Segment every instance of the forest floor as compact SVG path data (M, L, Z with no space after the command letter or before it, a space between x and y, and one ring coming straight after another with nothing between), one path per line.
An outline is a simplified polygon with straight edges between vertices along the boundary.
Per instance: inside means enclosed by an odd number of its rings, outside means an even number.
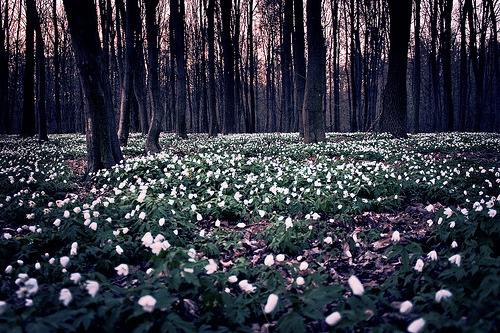
M133 135L124 150L125 161L111 170L101 170L85 183L80 182L85 170L85 137L80 135L51 135L48 144L11 136L0 136L0 331L173 331L205 332L444 331L491 332L500 330L500 157L500 135L460 133L411 135L407 140L396 140L382 134L329 134L327 143L305 146L296 134L231 135L212 138L194 134L184 141L172 135L161 135L162 154L143 155L145 136Z

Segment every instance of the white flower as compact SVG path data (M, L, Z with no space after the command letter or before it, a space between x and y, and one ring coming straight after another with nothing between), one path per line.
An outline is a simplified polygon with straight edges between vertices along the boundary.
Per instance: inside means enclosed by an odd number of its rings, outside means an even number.
M28 307L32 306L33 304L33 300L31 299L25 299L25 306Z
M264 313L268 314L272 312L275 309L279 299L277 295L272 293L268 297L267 302L264 308Z
M68 306L68 305L72 300L73 298L71 293L69 289L65 288L60 291L59 301L60 300L63 304L64 306Z
M453 213L454 212L450 209L452 208L447 207L447 209L446 207L443 213L446 215L447 218L450 218Z
M488 214L490 218L494 218L496 216L497 212L495 209L489 209Z
M276 257L276 261L280 262L284 261L285 257L285 255L283 254L278 254Z
M292 220L291 217L287 217L285 221L285 223L286 229L287 229L293 226Z
M0 315L1 315L6 311L7 307L7 303L4 301L0 301Z
M452 296L452 294L449 290L443 289L442 289L437 292L436 291L435 298L436 302L438 302L438 303L443 299L444 299L448 298Z
M313 213L312 217L314 220L318 220L320 217L321 216L317 213Z
M431 204L430 204L424 208L429 212L433 212L434 210L434 206Z
M81 279L81 274L79 273L71 273L70 278L70 280L74 282L75 284L79 284L78 283Z
M406 301L402 303L401 302L400 309L400 313L405 314L406 314L410 313L413 307L413 305L410 301Z
M456 241L453 241L451 245L451 248L455 248L459 246L458 245Z
M427 255L427 257L431 258L430 259L435 261L436 259L437 261L437 252L434 250L430 251Z
M144 311L149 312L153 312L156 303L156 299L150 295L145 295L147 296L143 296L139 299L138 303L142 308Z
M196 217L197 221L201 221L203 218L201 214L199 213L197 213Z
M265 215L267 213L263 210L258 210L258 213L262 219Z
M127 264L126 264L123 263L116 267L115 266L115 271L116 269L118 275L123 276L127 276L129 273L129 268Z
M424 328L425 324L425 320L422 318L418 318L420 319L415 320L407 327L407 331L410 333L417 333L421 331Z
M7 274L11 274L13 269L14 268L10 265L8 265L5 269L4 273L5 272Z
M89 228L95 231L97 230L97 224L96 222L92 222L89 226Z
M70 212L66 210L63 214L64 218L69 218L70 214Z
M99 289L99 283L96 281L89 280L88 282L87 280L86 288L88 292L91 296L93 299L97 293Z
M267 266L272 266L274 263L274 256L272 254L268 254L265 258L264 263Z
M141 212L138 217L139 219L144 220L146 216L146 213L145 212Z
M35 214L33 213L29 214L26 214L26 218L29 220L33 220L35 218Z
M418 259L414 267L415 270L419 272L422 272L424 265L424 263L422 259Z
M123 234L127 234L129 230L129 228L125 227L126 228L122 228L122 230Z
M449 258L449 260L451 263L455 263L458 266L460 266L461 260L461 256L458 254L456 254Z
M207 272L207 274L211 274L217 271L218 267L217 263L212 259L209 259L209 264L205 266L205 268Z
M240 228L245 228L246 226L246 224L242 222L241 222L237 224L237 227Z
M400 240L400 235L399 231L394 231L392 235L391 240L394 242L399 242Z
M160 218L159 222L158 220L159 226L163 226L165 222L165 218Z
M353 294L356 295L360 296L363 295L364 291L364 288L362 284L358 278L354 275L353 275L349 278L348 283L349 285L352 290Z
M41 269L41 265L38 261L36 264L35 262L35 268L36 270L40 270Z
M228 282L232 283L236 283L238 280L237 276L233 275L228 278Z
M203 229L202 229L199 234L199 236L203 238L204 236L205 238L206 231Z
M77 214L81 212L81 208L79 207L74 207L73 211Z
M299 268L300 270L304 270L308 269L308 263L305 261L304 261L300 263Z
M341 314L337 311L332 313L326 317L325 322L328 324L326 325L332 326L336 325L341 319L342 318Z
M67 256L64 256L60 258L60 263L62 267L66 267L70 260L71 259Z
M153 238L151 234L151 232L147 232L142 238L141 240L144 246L145 246L149 247L153 242Z
M434 223L432 219L428 219L427 222L427 223L430 228L433 224Z
M454 228L456 224L455 221L451 221L453 222L450 222L449 226L451 227L449 228Z
M325 238L324 239L323 241L327 244L332 244L333 241L332 237L329 236Z
M305 281L303 277L299 276L296 280L297 285L299 286L304 285Z
M115 249L117 253L117 254L121 255L124 251L120 245L117 245L115 248Z
M71 246L70 255L75 256L73 255L77 255L78 244L77 242L73 242Z
M32 296L30 295L36 294L39 288L37 280L34 278L30 278L24 283L24 287L26 291L28 296Z
M239 286L243 291L248 292L254 292L256 288L255 286L254 286L245 279L239 282Z

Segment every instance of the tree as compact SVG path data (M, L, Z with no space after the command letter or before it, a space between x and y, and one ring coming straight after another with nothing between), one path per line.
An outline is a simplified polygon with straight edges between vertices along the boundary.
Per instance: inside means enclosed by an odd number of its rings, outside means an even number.
M8 97L9 78L8 57L8 51L5 46L6 32L6 27L8 27L8 2L5 3L5 12L3 12L0 5L0 76L2 79L0 83L0 133L7 133L9 108ZM3 17L3 26L2 23L2 14L4 14Z
M321 1L311 0L307 0L307 30L308 52L307 72L303 110L304 128L304 143L316 143L326 140L325 129L324 114L322 105L325 92L326 52L321 22Z
M26 137L35 135L36 130L35 127L35 111L34 76L35 74L34 69L35 65L34 56L34 17L32 9L35 5L35 0L26 0L26 14L25 43L25 67L23 89L22 129L21 134Z
M171 8L171 20L173 20L173 38L171 41L171 45L175 57L176 95L176 128L176 133L179 137L184 139L187 138L186 125L186 68L184 57L184 15L185 13L184 0L170 0Z
M447 131L454 131L454 112L452 96L452 84L451 61L451 48L452 44L451 37L451 20L453 5L453 0L443 0L444 2L442 11L443 15L442 16L444 21L443 44L444 49L443 52L443 68L444 90L444 114L446 121L445 125Z
M138 11L137 0L126 0L125 40L125 53L123 78L121 87L120 110L120 117L118 131L118 135L120 143L123 147L127 145L130 129L131 100L133 97L133 81L135 65L134 62L134 55L135 51L134 44L134 18L137 14L134 12Z
M281 55L282 84L281 103L281 122L282 130L286 132L291 131L291 127L293 120L293 114L292 110L293 106L293 92L292 69L292 54L291 47L293 24L293 0L284 0L284 16L282 36Z
M390 23L389 44L390 42L389 55L389 65L386 84L383 94L383 107L380 122L380 130L389 132L398 138L406 137L407 98L406 91L406 79L407 61L408 45L410 34L412 0L388 0L389 7Z
M96 8L93 0L83 0L79 1L63 0L64 7L66 12L76 62L78 67L85 103L85 117L87 148L87 162L86 177L102 168L110 168L120 162L123 158L116 132L110 86L104 65L102 48L98 32Z
M214 18L215 0L208 0L207 13L207 32L208 54L208 105L210 122L209 129L209 136L213 137L217 136L219 131L217 119L216 93L215 90L215 48L214 44L215 40L214 33Z
M220 3L222 23L222 43L223 73L224 98L223 111L224 115L223 128L223 134L236 133L235 101L234 90L234 50L232 45L231 30L231 18L232 0L221 0Z
M157 39L158 35L158 26L156 22L156 9L160 0L145 1L146 21L146 29L148 49L148 79L150 94L151 107L153 111L153 115L150 124L145 149L147 152L156 153L161 151L161 148L159 144L159 137L161 130L161 126L163 118L163 108L160 104L160 93L158 73L158 43Z
M301 0L294 0L294 19L295 27L293 37L294 65L294 97L295 113L298 119L298 125L296 125L294 129L298 127L300 135L303 136L304 124L302 113L305 89L306 73L305 51L304 30L303 1Z
M420 130L419 122L420 124L420 114L421 80L421 52L420 25L420 21L421 0L415 0L415 8L414 31L415 48L414 65L414 116L413 121L414 129L414 133L418 133Z
M53 56L54 68L54 93L55 107L54 111L55 113L56 133L62 133L61 112L61 96L60 92L61 88L61 76L60 65L59 46L60 42L57 11L57 0L53 0L52 5L52 14L54 34L53 46L54 52Z

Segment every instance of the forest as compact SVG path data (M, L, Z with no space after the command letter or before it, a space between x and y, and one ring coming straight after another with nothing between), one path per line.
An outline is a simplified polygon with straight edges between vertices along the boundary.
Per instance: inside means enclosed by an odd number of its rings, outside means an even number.
M496 0L102 0L1 0L0 11L0 332L412 332L500 332L500 88L498 29L500 1Z

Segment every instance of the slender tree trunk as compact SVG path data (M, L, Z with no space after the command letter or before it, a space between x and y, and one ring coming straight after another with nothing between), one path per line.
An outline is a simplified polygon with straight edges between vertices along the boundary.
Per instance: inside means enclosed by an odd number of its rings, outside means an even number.
M294 100L296 118L298 119L298 124L294 124L294 130L298 128L300 136L304 137L304 124L302 111L305 91L306 77L305 45L304 36L304 25L303 4L303 0L294 0L294 10L295 28L293 37L294 65L294 92L295 102Z
M414 29L415 45L414 68L414 114L413 123L414 133L420 132L420 108L421 86L421 56L420 25L421 17L420 13L421 7L421 0L415 0L415 10Z
M52 14L54 34L53 50L54 76L54 100L55 102L54 115L56 126L56 133L62 133L61 114L61 96L60 92L61 76L60 69L59 48L60 40L59 34L59 30L57 18L57 0L53 0L52 5Z
M103 61L103 54L98 33L97 18L95 5L93 0L79 1L63 0L73 44L73 48L80 75L85 103L87 148L87 158L88 162L86 174L93 173L102 168L110 168L121 161L123 157L116 132L110 86Z
M142 134L147 134L149 126L148 117L146 106L146 93L145 89L146 85L144 62L144 54L142 45L143 41L143 38L138 36L136 39L136 48L135 63L136 69L134 72L134 83L133 85L135 97L137 101L138 107L140 130ZM139 26L138 35L140 34L140 30L143 28Z
M236 120L234 94L234 50L231 41L231 0L221 0L220 2L222 22L222 55L224 68L223 72L224 90L224 113L223 134L236 133Z
M407 137L406 130L407 104L406 79L408 44L410 35L412 0L389 0L390 29L389 40L390 44L389 53L389 65L387 81L383 94L383 108L381 118L381 130L389 132L398 138Z
M253 26L253 14L254 16L253 7L253 0L249 0L249 6L248 13L249 17L248 30L249 38L248 42L249 54L248 53L249 61L249 93L250 97L249 124L249 133L256 133L256 112L255 89L255 70L254 65L255 61L254 56L254 49Z
M443 11L444 27L444 35L443 40L444 44L443 61L444 94L444 111L446 122L446 127L447 131L454 131L454 112L452 94L452 84L451 61L451 17L453 6L453 0L445 0Z
M148 49L148 75L150 91L150 98L153 115L150 124L145 148L147 152L156 153L161 151L159 140L163 118L163 109L160 100L160 93L158 73L158 44L157 40L158 32L158 26L156 20L156 11L159 1L159 0L145 1L146 15L146 25Z
M488 0L489 11L491 16L492 34L493 54L493 68L495 75L495 94L496 98L494 100L494 128L497 132L500 131L500 76L499 49L498 32L497 19L494 6L493 0Z
M184 0L170 0L172 14L171 19L173 19L173 39L171 42L175 56L176 94L176 134L181 138L187 138L186 125L186 107L187 103L186 96L186 73L184 57Z
M39 133L38 141L43 142L48 141L46 111L46 95L45 97L46 83L45 58L44 50L45 46L42 34L38 13L35 5L32 2L33 6L30 10L32 13L34 21L34 26L36 34L36 57L37 79L36 83L37 89L37 96L36 100L38 112L38 135Z
M340 132L340 82L339 49L340 51L338 34L339 34L339 0L331 0L332 15L332 19L333 59L333 70L332 74L333 78L334 101L333 130L335 132Z
M468 104L468 65L466 35L466 28L467 16L466 7L462 5L460 23L460 70L459 89L460 93L458 123L458 131L467 131L466 124L466 111Z
M431 74L431 98L432 132L441 131L441 103L439 91L439 73L437 57L436 53L438 40L438 30L437 26L438 16L438 1L431 2L431 5L430 21L431 35L431 49L429 54L429 58Z
M217 136L219 131L217 119L217 107L216 103L215 80L215 48L214 43L215 39L214 34L214 14L215 0L208 0L207 13L207 32L208 54L208 104L210 124L209 129L209 136L213 137Z
M281 97L281 103L282 123L281 121L282 130L286 132L290 132L293 118L293 114L292 110L293 106L292 67L292 52L291 48L293 27L293 0L284 0L284 12L283 31L281 49L282 90Z
M34 70L35 65L34 58L34 16L31 9L35 6L35 0L26 0L26 14L25 43L25 67L23 91L23 102L22 125L22 130L21 132L22 136L27 137L35 135L36 130L35 127L34 78L35 73Z
M324 114L324 110L322 106L325 92L326 51L321 23L321 1L307 0L307 30L308 52L307 74L306 81L303 111L304 127L304 143L314 143L326 141Z
M5 5L5 13L0 5L0 76L2 79L0 83L0 134L7 133L9 108L8 95L9 79L8 56L8 50L5 46L6 32L6 26L8 29L8 3L6 0ZM3 17L3 26L2 23L2 15Z

